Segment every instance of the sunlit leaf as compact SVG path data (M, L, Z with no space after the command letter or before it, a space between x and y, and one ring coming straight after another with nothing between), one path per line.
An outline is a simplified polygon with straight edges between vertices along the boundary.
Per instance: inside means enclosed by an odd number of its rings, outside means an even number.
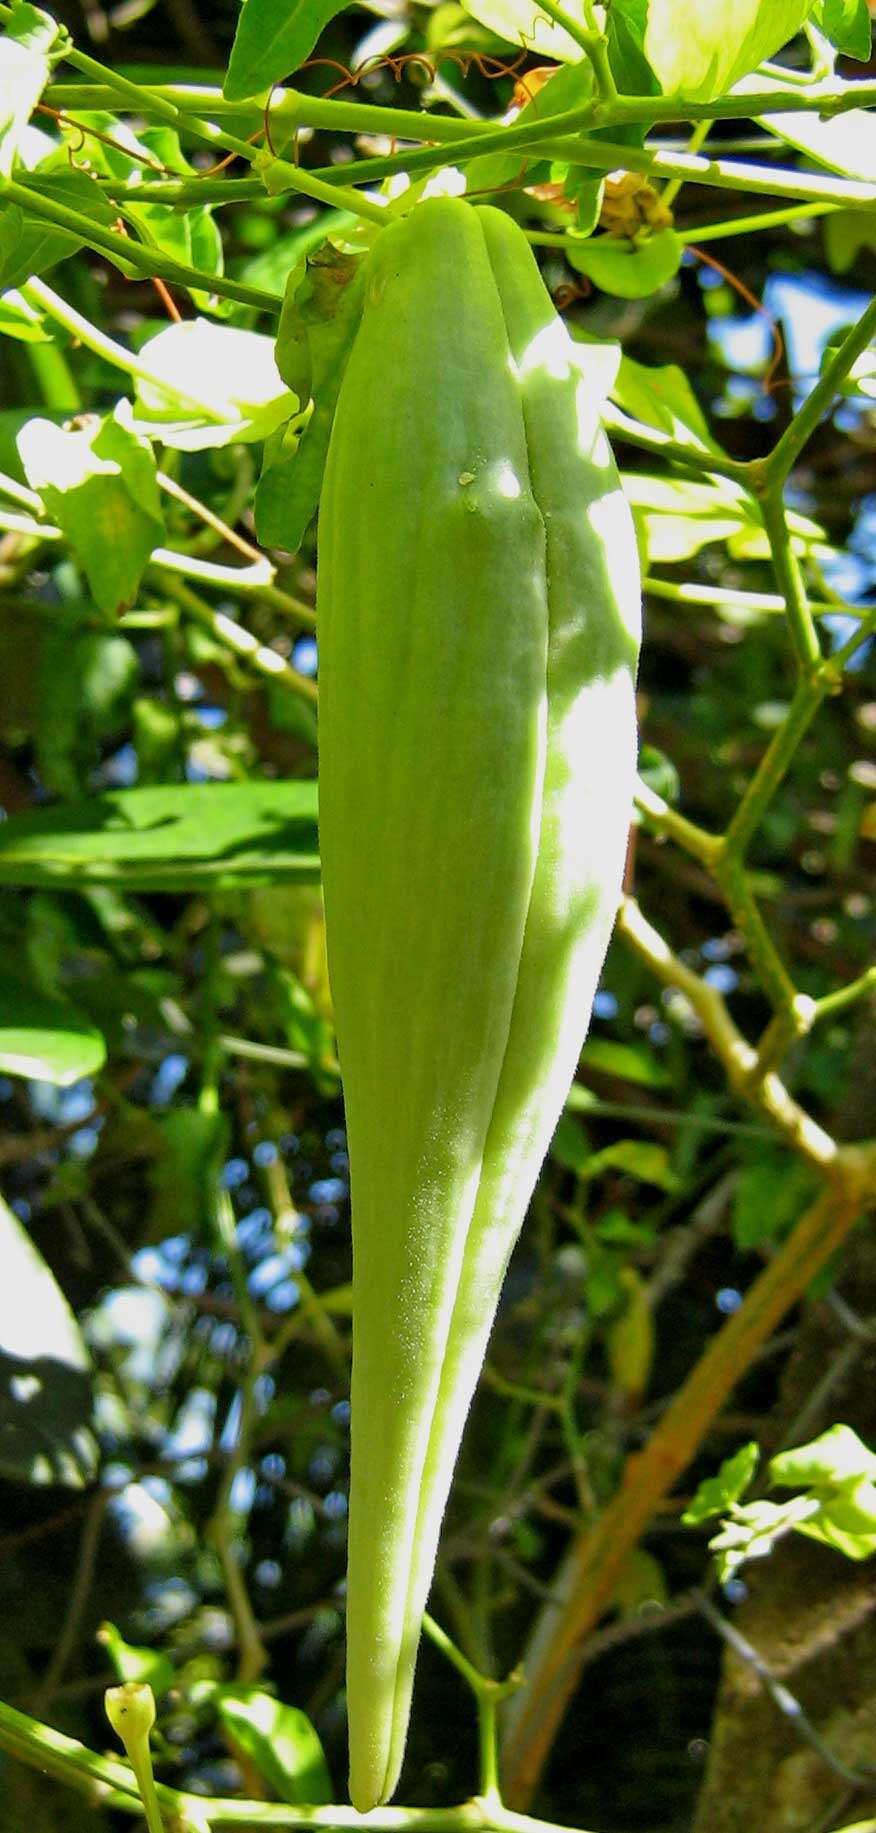
M66 30L47 14L22 0L13 0L5 32L0 39L0 174L10 176L17 155L22 134L48 80L53 63L62 55L67 39Z
M267 335L199 318L170 324L143 345L142 356L155 380L137 379L136 409L144 429L167 445L189 450L264 439L297 410L299 401L284 385L275 362L273 342Z
M580 1061L582 1067L647 1087L664 1087L671 1084L672 1078L670 1073L645 1046L621 1043L612 1039L590 1036L583 1046Z
M63 1000L49 996L19 979L4 973L0 978L0 1073L47 1081L60 1086L68 1086L100 1070L106 1055L103 1038L85 1018Z
M22 342L46 343L52 340L40 314L17 291L7 291L0 298L0 334L11 337Z
M738 1502L751 1482L759 1462L759 1448L755 1441L750 1441L722 1463L716 1474L700 1483L691 1502L681 1518L684 1525L693 1526L723 1514L734 1504Z
M763 91L799 93L794 87L781 80L781 72L772 71L749 77L738 86L739 92L752 95L752 113L756 115L761 125L778 138L805 154L817 164L850 178L869 183L876 183L876 119L871 112L862 109L848 110L829 119L822 119L811 110L757 115L756 96Z
M694 443L708 450L716 451L720 449L711 434L688 377L681 368L674 364L652 366L640 363L623 353L611 393L612 399L631 418L654 428L683 443Z
M290 1705L286 1705L256 1686L224 1685L202 1690L201 1697L210 1697L224 1726L282 1801L315 1805L331 1802L332 1785L319 1737L305 1713Z
M18 435L18 448L29 484L42 495L48 514L65 533L85 571L96 602L103 611L113 614L133 603L148 559L165 534L158 489L155 460L149 443L138 436L131 426L129 403L120 401L113 415L77 430L65 430L44 419L32 419Z
M676 92L693 100L709 100L731 89L737 81L773 55L797 33L811 11L813 0L738 0L681 0L649 0L642 48L665 94ZM622 13L630 10L630 0L615 0Z
M776 1486L799 1488L813 1486L853 1484L862 1479L876 1480L876 1457L853 1429L844 1424L836 1424L809 1443L778 1454L769 1463L770 1482Z
M90 1361L79 1326L53 1274L15 1214L0 1197L0 1468L6 1475L35 1484L59 1484L79 1488L94 1475L96 1450L89 1426L91 1411Z
M858 1483L844 1487L840 1494L824 1499L818 1513L799 1524L798 1532L829 1546L852 1560L864 1560L876 1553L876 1483L862 1480Z
M105 1621L98 1630L98 1639L105 1647L120 1681L150 1685L155 1695L159 1698L174 1684L175 1669L168 1657L154 1649L132 1645L124 1640L115 1624Z

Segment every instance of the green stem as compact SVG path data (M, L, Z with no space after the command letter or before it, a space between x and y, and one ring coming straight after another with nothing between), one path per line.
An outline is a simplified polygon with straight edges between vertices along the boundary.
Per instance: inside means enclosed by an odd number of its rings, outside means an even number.
M724 843L723 836L713 834L695 824L672 808L640 779L636 783L635 798L636 806L645 817L650 828L659 835L672 838L677 844L711 870L719 857Z
M336 1378L346 1387L348 1380L348 1357L345 1342L317 1292L300 1267L295 1276L299 1291L299 1306L271 1343L269 1358L271 1364L279 1359L303 1322L309 1325ZM300 1222L292 1197L284 1163L278 1153L264 1168L264 1181L271 1211L275 1238L280 1244L293 1238Z
M163 588L182 609L207 627L219 642L260 675L314 705L317 699L317 689L311 680L292 669L284 657L260 642L252 633L224 612L215 610L190 588L178 580L165 578Z
M800 220L805 220L833 213L838 206L830 202L793 205L780 209L701 226L687 225L684 232L689 248L736 236L754 234Z
M869 183L727 159L714 159L701 154L655 151L584 137L558 139L552 136L573 133L590 122L589 110L581 109L534 123L523 121L515 126L496 129L491 123L476 131L472 122L465 123L467 137L444 149L428 147L387 157L364 158L341 168L346 185L374 181L397 173L436 169L449 164L460 164L489 152L539 151L539 156L603 171L622 169L640 172L654 179L678 177L685 182L745 193L832 204L838 207L876 209L876 187ZM316 169L316 176L338 185L338 167Z
M856 979L831 994L826 995L814 1001L814 1023L844 1011L852 1004L876 991L876 966L872 966Z
M731 93L706 101L686 99L677 94L642 97L616 94L599 112L607 125L642 122L646 125L684 121L740 119L787 113L802 113L833 116L876 104L876 80L810 85L794 93L784 86L755 95ZM113 107L114 93L124 83L136 114L153 113L175 121L206 112L220 119L234 119L244 133L253 132L264 123L264 108L258 101L227 101L219 87L195 84L133 84L93 60L76 53L66 60L93 76L90 85L54 83L45 92L50 105L63 109ZM411 123L427 120L439 130L428 137L442 139L449 117L429 117L425 111L399 110L337 98L313 96L288 88L278 88L271 99L271 119L359 133L387 131L387 117L399 119L398 135L413 138L425 137L421 126L410 131ZM2 6L0 16L9 16L9 7Z
M272 196L290 191L301 194L336 209L345 209L362 219L383 228L390 219L386 206L362 198L356 191L336 179L330 183L321 175L279 158L265 158L260 168L268 194ZM334 168L336 173L347 168Z
M750 490L755 473L750 461L734 460L723 452L687 444L673 439L659 431L633 419L613 403L607 403L603 411L603 418L606 428L620 439L637 448L653 454L664 462L668 460L698 474L709 473L730 477ZM538 240L538 236L531 236L529 240Z
M820 705L826 690L820 673L800 679L784 722L774 735L754 775L751 779L723 836L723 850L741 859L767 808L785 775L804 735Z
M142 1807L131 1768L120 1762L99 1755L87 1747L0 1702L0 1748L22 1762L92 1796L99 1792L102 1803L142 1816ZM196 1796L157 1783L156 1798L174 1825L215 1829L228 1827L251 1833L261 1829L314 1829L321 1833L360 1833L365 1823L352 1807L343 1804L319 1806ZM383 1807L374 1810L368 1818L369 1833L484 1833L564 1833L556 1824L511 1811L494 1802L475 1800L447 1808Z
M23 294L36 308L66 329L77 341L107 362L132 377L164 391L168 389L167 379L152 369L143 356L134 354L99 329L39 279L30 279L22 289ZM212 422L222 424L225 414L174 384L172 393Z
M680 604L701 605L738 610L753 614L767 613L785 615L787 602L781 594L711 586L698 582L675 582L660 579L653 575L643 577L643 591L651 597ZM843 615L863 619L867 616L859 607L838 605L836 601L810 601L809 608L813 616L836 615L839 609Z
M607 41L598 24L592 0L583 0L582 9L585 21L584 27L555 0L540 0L540 10L575 43L588 59L592 69L597 94L606 105L610 105L618 95L609 63Z
M228 567L169 549L155 548L147 564L147 572L157 570L193 580L226 593L262 598L306 628L315 628L315 614L310 608L273 585L274 569L266 557L246 568ZM316 689L305 677L296 675L275 651L262 650L250 633L227 618L221 626L215 622L218 615L200 601L200 610L196 612L192 603L187 608L210 624L216 636L263 673L282 680L307 699L315 699ZM0 509L0 529L39 542L61 542L64 538L61 530L52 524ZM7 489L15 480L0 478L0 488ZM24 501L20 486L15 487L16 500Z
M135 1779L127 1765L118 1760L99 1755L72 1738L0 1701L0 1748L15 1758L68 1785L89 1792L124 1791L129 1797L135 1793Z
M248 1360L239 1391L239 1414L235 1441L225 1466L215 1505L205 1532L221 1563L226 1591L237 1636L239 1678L246 1683L258 1679L267 1657L234 1546L234 1521L230 1500L235 1479L247 1462L257 1412L255 1386L266 1361L266 1349L257 1307L249 1289L246 1267L238 1245L232 1200L227 1190L218 1186L213 1192L212 1215L217 1247L227 1262L242 1324L248 1339ZM204 939L201 1072L198 1112L213 1118L220 1112L219 1085L222 1054L219 1024L221 1000L220 981L221 966L219 921L212 912Z
M602 107L600 111L610 112L619 96L610 64L607 36L600 26L592 0L582 0L583 12L587 27L586 39L583 47L589 57L593 71L596 87Z
M611 110L611 124L642 124L649 128L654 125L678 121L746 119L761 119L765 116L786 113L817 113L819 117L833 117L857 108L869 108L876 102L876 81L865 80L853 82L814 84L802 91L783 88L763 92L731 93L706 101L689 99L677 94L665 96L618 96Z
M64 229L86 245L109 255L123 269L132 266L149 277L157 276L168 282L217 294L254 306L275 316L279 313L281 302L274 294L175 261L161 252L95 223L90 217L34 190L26 183L0 176L0 198L19 205L26 213Z
M224 1050L230 1055L271 1064L279 1067L300 1069L308 1066L310 1058L303 1052L222 1033L219 1040Z
M137 186L135 199L128 180L116 174L93 179L107 197L117 202L158 203L183 207L196 206L207 203L213 206L245 200L265 199L265 187L260 178L211 178L207 177L187 179L159 178Z
M506 1811L502 1806L499 1784L497 1714L499 1703L518 1687L520 1680L516 1673L503 1682L498 1682L480 1672L456 1646L437 1622L426 1613L423 1619L423 1628L430 1640L438 1647L467 1683L475 1698L479 1727L480 1778L478 1799L489 1811L491 1825L504 1825ZM492 1819L497 1809L502 1820Z
M821 420L828 411L857 359L870 344L876 332L876 296L858 321L843 339L818 380L765 462L765 469L771 486L780 485L788 476L801 452Z
M222 1060L222 1052L219 1040L219 1022L220 1000L219 981L221 966L219 925L215 913L211 911L203 941L203 965L201 995L201 1056L198 1112L213 1119L220 1113L219 1079ZM238 1291L238 1303L241 1295Z
M349 200L351 186L371 182L400 171L429 170L491 152L541 148L543 155L606 171L622 168L663 178L838 206L876 207L876 191L870 183L740 161L626 146L582 137L598 110L601 125L607 118L621 124L633 119L664 120L744 117L751 114L751 97L729 97L705 104L673 102L670 98L619 98L611 103L592 102L541 121L524 120L510 127L409 110L394 109L285 91L274 102L270 116L285 123L354 134L383 133L432 144L384 158L365 158L347 166L318 168L305 174L291 164L284 177L292 190L317 182L328 185L333 203ZM152 87L139 91L139 112L159 112L169 93L175 95L174 118L189 126L197 119L189 112L215 102L202 91L178 91L171 86L167 91ZM758 107L777 114L801 105L782 91L756 99ZM263 120L263 111L255 106L247 116L244 105L234 104L235 116L255 130ZM807 94L806 109L834 104L832 112L841 112L841 100L832 92L816 100ZM256 151L244 142L235 143L242 156L252 160ZM50 89L48 97L69 98L64 87ZM217 115L231 110L216 98Z
M724 848L713 869L735 923L745 939L748 955L760 985L774 1007L783 1012L793 1012L797 992L785 966L768 932L756 903L740 856L737 852Z
M820 645L814 621L809 606L801 570L793 548L785 511L779 473L779 482L770 477L770 484L761 501L761 511L770 546L773 568L778 586L785 600L787 618L799 668L805 676L817 668L821 660Z
M691 153L698 152L708 137L713 125L713 118L705 117L694 129L689 141L687 151ZM661 202L665 209L671 208L685 181L678 177L667 182L661 194Z

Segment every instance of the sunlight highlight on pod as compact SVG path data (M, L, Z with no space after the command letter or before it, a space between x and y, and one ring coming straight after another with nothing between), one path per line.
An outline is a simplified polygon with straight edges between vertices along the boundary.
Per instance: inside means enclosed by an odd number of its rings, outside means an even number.
M330 972L347 1117L353 1221L353 1360L347 1625L351 1800L365 1812L394 1793L403 1760L419 1638L455 1461L511 1252L578 1061L618 902L630 819L636 754L635 689L640 607L634 529L601 426L606 360L574 345L554 310L523 232L502 212L446 198L427 200L381 234L367 258L364 308L339 395L320 510L318 564L320 667L320 835Z

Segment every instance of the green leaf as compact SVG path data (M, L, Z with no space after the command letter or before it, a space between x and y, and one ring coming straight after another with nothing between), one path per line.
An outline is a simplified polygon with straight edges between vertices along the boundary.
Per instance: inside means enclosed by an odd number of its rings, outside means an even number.
M811 19L840 53L864 62L869 61L872 44L872 28L868 0L816 0Z
M668 1192L677 1189L678 1180L670 1164L668 1152L664 1147L652 1142L636 1139L628 1139L615 1142L596 1154L588 1161L586 1176L591 1179L610 1169L619 1170L641 1182L654 1184Z
M860 1479L876 1480L876 1458L853 1429L844 1424L837 1424L806 1445L778 1454L769 1463L769 1480L774 1486L799 1488L856 1484Z
M27 279L46 271L59 261L67 258L82 246L82 238L45 221L37 214L15 204L5 204L0 198L0 291L23 284ZM103 194L93 177L83 171L71 170L63 153L53 148L49 159L36 170L26 173L27 185L36 197L42 195L81 213L102 227L111 227L118 213ZM132 277L136 271L127 263L116 263Z
M235 266L235 276L241 280L283 298L289 277L294 269L300 270L300 264L329 238L343 239L356 229L356 219L348 212L323 210L305 225L289 233L278 233L263 250Z
M228 1126L224 1115L205 1113L194 1107L177 1107L154 1119L160 1143L152 1171L151 1184L153 1198L147 1238L151 1242L182 1233L202 1235L209 1229L218 1176L228 1141Z
M849 110L829 120L822 120L815 113L803 111L770 115L758 113L753 100L752 113L762 127L787 144L804 153L817 164L848 177L871 184L876 182L876 120L871 112L861 109ZM799 95L798 87L782 81L782 73L772 69L768 72L747 78L738 87L740 92L756 98L758 92L783 90L788 94Z
M863 210L838 210L823 218L822 228L825 250L829 266L834 274L845 275L852 270L861 251L871 253L876 252L876 221L872 212Z
M89 629L63 613L51 622L43 637L38 666L37 759L40 773L47 787L71 799L85 792L99 757L100 740L120 731L125 725L139 672L138 656L127 637Z
M581 47L560 26L555 24L539 7L538 0L463 0L467 13L508 43L520 45L539 60L547 59L577 64L582 61Z
M710 100L726 92L794 37L812 10L813 0L728 0L667 0L649 0L643 45L644 52L664 94L676 93L696 101ZM623 14L629 10L629 0L615 0L615 7Z
M79 239L25 214L18 206L0 202L0 292L17 287L75 253L82 244Z
M221 1721L234 1741L254 1764L281 1800L292 1803L325 1804L332 1800L332 1785L321 1743L312 1723L300 1709L282 1703L256 1686L238 1685L210 1686L198 1687L198 1697L208 1697L215 1705Z
M644 48L650 0L624 0L624 4L612 6L606 16L610 66L618 89L624 94L639 95L659 93L660 84L648 61Z
M862 1560L876 1553L876 1486L872 1482L862 1481L843 1489L839 1495L824 1499L818 1513L799 1523L797 1531L826 1545L854 1560Z
M758 558L769 553L766 537L756 507L746 493L732 480L717 477L707 480L680 477L666 471L658 475L643 471L623 473L624 492L633 507L640 540L650 562L671 562L689 558L709 543L727 541L735 557ZM789 512L788 523L796 546L825 542L824 531L815 523L796 512Z
M285 388L276 365L272 338L256 332L199 318L170 324L143 345L141 355L158 382L137 379L136 408L143 421L141 429L169 446L189 451L241 441L247 443L265 439L298 409L298 399Z
M318 882L319 872L316 820L316 783L309 781L190 784L107 792L82 802L10 817L0 828L0 883L78 890L91 885L109 885L119 889L188 891L207 886L231 887L283 881Z
M671 1074L644 1046L624 1044L610 1039L591 1037L584 1043L579 1062L583 1068L598 1071L641 1086L658 1088L668 1086L672 1080Z
M716 1474L700 1483L690 1504L681 1517L684 1526L693 1526L724 1513L741 1498L754 1476L759 1459L759 1447L753 1440L741 1447L732 1457L723 1461Z
M722 1524L720 1532L710 1540L709 1545L716 1558L716 1566L720 1581L725 1584L747 1560L764 1558L771 1554L778 1540L799 1526L800 1501L796 1498L784 1504L775 1504L765 1500L731 1506L729 1519Z
M723 93L794 37L812 9L812 0L708 0L634 0L613 0L609 17L609 46L614 77L626 93L647 94L655 88L696 100L709 100ZM536 0L465 0L468 12L510 42L519 44L531 53L565 62L580 63L581 47L540 11Z
M307 264L305 276L286 296L278 330L277 365L281 375L300 401L313 397L313 408L296 450L265 466L256 494L255 521L260 542L293 552L298 549L318 505L337 397L362 310L362 259L343 255L328 247Z
M22 0L13 0L9 22L0 43L0 175L11 176L23 132L49 78L52 66L63 53L68 40L67 32L50 16Z
M572 1119L569 1112L563 1112L554 1133L550 1148L551 1157L564 1168L573 1172L577 1175L584 1175L592 1154L589 1138L580 1125Z
M640 363L623 353L611 392L612 399L627 415L684 443L693 443L715 453L721 449L713 438L687 376L676 364L651 366Z
M589 278L604 292L623 298L642 298L654 293L678 271L684 250L684 242L672 229L666 228L635 241L607 234L584 239L569 236L564 251L571 267Z
M116 1626L108 1621L103 1623L97 1633L97 1639L105 1648L120 1681L150 1685L156 1697L160 1698L175 1682L175 1669L168 1657L151 1648L135 1646L125 1642Z
M681 798L681 782L678 770L670 758L654 746L643 744L640 749L639 764L639 774L646 786L670 805L675 805Z
M8 336L22 342L49 343L53 340L47 330L42 316L17 291L7 291L0 298L0 335Z
M796 1220L812 1196L814 1186L813 1175L802 1162L787 1152L767 1148L743 1165L735 1190L732 1224L734 1242L741 1251L749 1251L782 1237Z
M0 1365L0 1469L8 1476L39 1485L56 1484L79 1488L94 1476L96 1449L89 1427L91 1412L91 1374L89 1357L79 1326L54 1276L17 1217L0 1196Z
M126 198L126 211L140 228L143 240L177 261L208 274L222 275L225 269L222 240L209 205L189 203L184 210L157 203L137 204L134 190L129 206ZM178 133L169 126L142 129L139 139L147 154L174 173L198 175L183 154ZM191 298L200 310L209 308L215 311L217 302L208 291L190 287ZM130 186L135 176L128 161L126 177ZM145 179L150 176L148 165L138 170Z
M152 449L132 428L129 402L119 401L114 415L75 431L63 430L47 419L32 419L18 436L18 449L30 486L41 493L48 515L57 522L82 564L98 607L110 616L133 604L148 559L165 534Z
M323 29L342 8L342 0L244 0L224 84L224 96L231 101L261 94L295 73L312 52Z
M620 1140L596 1153L592 1152L586 1135L570 1114L587 1104L570 1098L552 1139L550 1153L559 1163L589 1182L608 1170L618 1170L641 1182L652 1184L669 1191L677 1188L677 1180L665 1148L652 1142L634 1139ZM578 1087L572 1094L586 1093Z
M51 997L22 982L20 978L2 974L0 978L0 1072L49 1082L59 1086L69 1086L99 1070L105 1061L105 1049L103 1037L76 1009L59 998Z
M857 358L841 386L841 393L848 395L858 393L869 399L876 398L876 350L871 346ZM821 365L822 372L826 368L838 345L838 339L834 338L826 347L822 354Z

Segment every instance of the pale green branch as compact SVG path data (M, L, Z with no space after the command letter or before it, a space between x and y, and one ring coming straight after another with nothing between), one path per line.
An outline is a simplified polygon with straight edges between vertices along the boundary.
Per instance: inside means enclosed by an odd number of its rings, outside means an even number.
M816 383L764 463L770 485L775 488L786 479L809 439L831 406L857 359L869 345L876 334L876 297L873 298L860 318L841 342Z

